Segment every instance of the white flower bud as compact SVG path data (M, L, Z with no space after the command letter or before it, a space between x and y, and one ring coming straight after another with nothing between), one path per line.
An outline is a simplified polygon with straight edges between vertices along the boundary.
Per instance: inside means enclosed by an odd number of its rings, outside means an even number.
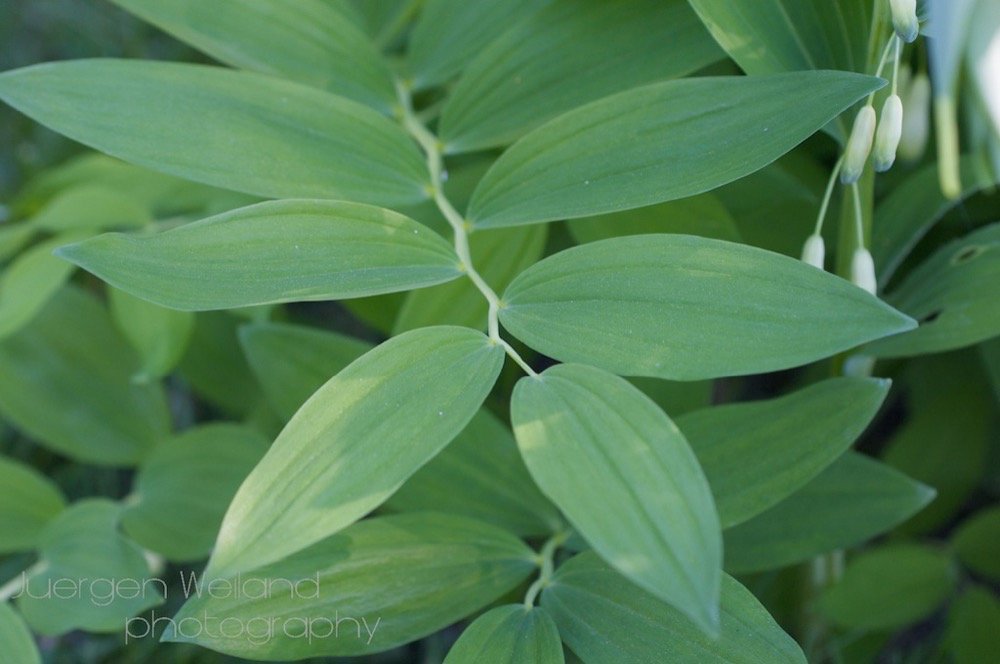
M917 38L919 31L919 25L916 12L916 0L889 0L893 26L896 33L904 42L909 43L913 42Z
M896 152L901 136L903 117L903 107L899 95L892 94L885 101L879 121L874 143L874 149L872 155L873 165L876 172L885 172L890 168L895 160Z
M929 117L931 94L931 84L927 75L921 72L915 75L904 93L903 103L904 111L900 142L897 151L900 158L906 161L916 161L923 155L928 141L930 125Z
M876 121L875 109L870 105L866 105L858 113L855 119L853 127L847 143L840 177L842 184L852 184L860 178L870 153L874 136Z
M825 244L821 235L813 234L807 238L803 248L801 259L804 263L811 265L820 269L824 269L825 249Z
M854 252L852 257L850 269L851 281L856 285L864 289L874 295L877 291L877 284L873 259L868 249L859 246Z

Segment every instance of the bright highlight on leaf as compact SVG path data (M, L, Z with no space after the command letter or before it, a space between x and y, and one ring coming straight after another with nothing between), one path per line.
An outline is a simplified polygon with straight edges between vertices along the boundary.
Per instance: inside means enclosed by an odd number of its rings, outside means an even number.
M459 327L430 327L399 335L356 360L324 385L299 410L237 492L224 520L207 573L226 577L282 559L346 527L385 501L403 482L442 449L468 423L493 386L504 360L503 350L479 332Z
M657 405L625 380L589 366L568 364L552 367L536 378L524 378L517 384L512 400L512 420L517 441L529 470L543 492L559 506L575 528L613 568L686 614L708 633L718 633L718 603L722 553L718 519L708 483L683 435Z

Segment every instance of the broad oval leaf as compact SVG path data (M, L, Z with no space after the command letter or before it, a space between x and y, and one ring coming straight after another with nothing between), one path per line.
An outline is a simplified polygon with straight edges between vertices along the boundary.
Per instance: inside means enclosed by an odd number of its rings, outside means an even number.
M997 635L1000 631L1000 601L993 592L982 587L974 586L964 592L962 596L950 606L947 639L955 664L981 664L989 661L995 656Z
M33 468L10 459L0 456L0 555L34 548L41 533L49 522L61 513L66 505L65 499L57 486Z
M328 655L356 655L385 651L435 632L474 612L516 586L535 568L534 553L514 536L498 528L465 517L428 513L369 518L284 560L229 579L205 574L189 598L165 633L164 640L192 642L228 654L256 659L287 660ZM243 626L239 633L230 628L228 638L216 629L206 629L205 614ZM299 586L290 592L281 578ZM273 592L260 592L264 587L274 588ZM313 639L301 638L311 632ZM208 593L212 582L216 591Z
M409 293L394 323L394 333L429 325L451 324L483 329L487 327L488 303L470 279L460 279L438 286ZM499 293L519 274L542 257L548 232L546 226L529 226L520 228L500 229L473 234L468 238L472 260L479 275Z
M435 511L460 514L500 526L520 536L548 536L564 528L564 522L558 511L541 493L528 473L510 429L483 407L472 419L467 426L444 450L407 480L403 485L385 504L387 508L399 511Z
M116 323L140 357L142 366L134 377L137 382L144 382L165 376L173 370L183 355L194 327L194 315L190 312L173 310L164 308L115 288L108 288L108 297L111 313Z
M706 631L717 630L722 551L719 524L708 483L683 435L656 404L625 380L594 367L566 364L552 367L539 376L520 379L512 396L512 420L517 441L529 470L542 490L562 510L571 523L599 554L630 579L680 609Z
M912 272L897 289L886 296L887 301L922 322L916 330L879 341L866 348L864 352L879 357L897 357L939 352L964 347L1000 335L1000 309L995 292L983 284L995 284L1000 277L1000 223L981 228L963 238L944 245Z
M1000 580L1000 506L995 506L979 511L963 523L952 536L952 547L962 563L980 575L995 580Z
M388 65L342 4L319 0L230 0L222 4L188 0L113 0L116 4L185 41L222 62L237 67L285 77L320 88L389 112L397 102L392 75Z
M270 201L229 212L154 235L138 236L107 234L59 249L58 254L127 292L165 307L186 310L221 309L292 301L329 300L379 294L440 283L461 276L458 257L444 239L413 220L383 208L345 202L312 200Z
M725 560L727 572L746 573L783 567L835 549L853 546L886 531L910 517L934 498L934 490L911 479L886 465L854 452L848 452L801 489L762 514L725 532Z
M923 545L911 544L896 544L865 552L850 562L837 582L825 589L818 604L822 612L838 626L849 629L882 630L898 629L927 617L949 596L954 584L950 561L945 553Z
M522 604L499 606L480 616L465 629L444 660L446 664L563 664L564 660L562 645L558 629L546 610L540 607L527 607Z
M595 215L678 199L707 191L759 170L796 146L847 107L885 82L879 79L843 72L799 72L762 77L707 77L657 83L607 97L564 114L523 137L500 157L477 187L470 204L468 219L477 227L515 225ZM787 113L788 98L797 98L795 114Z
M243 425L215 423L191 429L158 445L139 468L133 494L127 501L121 518L124 531L142 546L158 553L173 561L190 561L206 557L215 540L226 509L240 485L268 449L270 442L255 430Z
M714 639L701 632L679 611L629 582L593 553L583 553L561 566L542 594L541 604L553 615L563 639L586 664L604 664L610 662L661 662L702 664L806 664L806 659L799 647L776 623L750 592L728 575L722 576L720 634Z
M442 111L440 133L445 152L464 152L507 144L546 121L577 106L635 86L685 75L724 56L684 0L618 0L612 3L601 0L557 0L546 7L529 15L482 50L473 60L449 96Z
M118 532L120 505L104 499L86 499L75 504L64 512L45 529L40 542L40 566L30 574L25 574L26 585L17 599L18 607L33 630L44 635L53 636L77 629L102 633L122 632L128 619L163 601L163 582L151 578L150 569L141 549Z
M506 30L514 22L538 7L544 6L549 0L466 0L457 4L450 0L428 0L423 6L410 36L406 56L406 68L412 79L413 88L420 89L443 83L458 74L475 54Z
M562 361L589 363L619 374L690 380L773 371L812 362L876 338L913 328L914 322L851 283L788 257L740 244L681 235L644 235L610 239L572 248L542 260L518 276L504 293L500 319L511 333L535 349Z
M171 425L163 390L157 384L137 385L130 380L140 366L131 349L114 327L107 312L95 297L76 287L68 286L59 291L32 322L0 343L0 410L8 421L36 440L74 459L105 465L137 464L157 441L165 437Z
M328 380L355 360L373 348L371 344L335 332L299 325L271 322L260 322L242 326L239 330L239 339L247 360L263 391L279 416L286 420L290 419L308 398Z
M11 664L41 664L42 660L39 651L32 635L21 617L7 602L0 603L0 641L4 648L4 655Z
M29 222L36 228L47 231L56 232L84 229L107 229L145 226L152 221L148 206L128 192L119 191L103 184L92 184L88 183L69 187L52 198Z
M840 377L826 380L780 398L706 408L677 418L676 423L690 443L711 486L722 526L729 527L747 520L774 505L804 485L848 449L869 424L888 393L890 381L866 378Z
M226 514L209 567L211 575L229 575L277 561L344 528L385 501L411 475L434 456L468 423L492 388L504 361L504 349L478 332L460 327L431 327L399 335L370 351L332 378L302 406L240 488Z
M89 59L37 65L0 74L0 99L52 129L109 154L169 174L266 197L306 197L343 199L387 205L415 203L428 198L426 165L415 144L400 127L369 107L310 87L262 75L200 65L107 59Z

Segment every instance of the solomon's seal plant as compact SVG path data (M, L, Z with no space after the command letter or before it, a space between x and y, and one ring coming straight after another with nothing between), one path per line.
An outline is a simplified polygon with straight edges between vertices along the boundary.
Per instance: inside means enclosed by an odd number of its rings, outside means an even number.
M371 655L370 661L521 662L854 662L946 652L958 662L978 662L1000 626L995 545L1000 529L987 472L1000 382L1000 310L990 286L1000 272L1000 232L992 189L1000 166L994 59L1000 19L992 4L867 0L466 0L114 0L115 4L199 51L209 64L100 57L35 64L0 74L0 100L40 123L97 151L35 174L9 202L11 221L0 227L0 417L4 426L0 462L0 642L5 662L35 662L83 642L127 661L221 661L213 653L264 661ZM928 61L934 81L939 163L923 155L928 133Z

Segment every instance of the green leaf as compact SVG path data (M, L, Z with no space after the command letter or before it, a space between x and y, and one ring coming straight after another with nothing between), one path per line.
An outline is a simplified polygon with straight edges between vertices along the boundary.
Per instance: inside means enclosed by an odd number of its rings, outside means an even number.
M739 230L730 214L713 194L702 194L696 196L637 209L571 220L566 224L576 243L583 244L622 236L660 233L685 234L737 242L741 239Z
M878 284L888 283L904 259L935 224L950 210L981 187L972 176L971 171L975 158L970 156L962 159L961 164L963 187L959 200L953 200L944 196L938 182L938 166L935 162L921 169L891 190L875 210L870 247L878 273Z
M666 412L676 416L710 406L713 400L714 382L710 380L681 382L645 377L630 377L629 381L641 390Z
M149 449L169 431L170 421L163 392L157 384L137 385L130 382L138 367L138 361L112 324L107 312L92 295L72 286L59 291L33 321L0 344L0 412L15 426L33 438L57 451L80 461L108 465L134 464L143 458Z
M303 83L316 86L384 111L391 111L396 101L392 75L388 65L342 4L318 0L232 0L219 5L190 0L113 0L117 4L226 64L236 67L284 77Z
M53 250L63 244L85 238L90 234L77 231L63 234L37 244L14 259L0 275L0 339L6 338L29 323L64 284L74 271L74 267L53 255Z
M996 408L974 352L963 352L922 356L911 361L899 377L899 385L909 396L906 406L909 416L887 441L882 457L885 462L911 477L933 488L936 492L935 501L900 529L909 533L922 533L938 529L953 519L985 476L991 448L995 439L992 421Z
M240 342L252 370L275 411L285 420L289 420L308 398L333 376L372 348L371 344L333 332L309 327L284 323L260 322L242 326L239 331Z
M680 609L708 633L718 630L718 603L722 553L718 519L708 483L683 435L657 405L627 381L592 367L568 364L551 367L539 376L520 379L512 396L512 420L517 441L528 468L538 485L602 557L636 583Z
M800 488L838 458L858 437L871 421L888 393L890 382L886 380L842 377L826 380L780 398L708 408L679 417L675 422L689 441L710 484L723 527L729 527L745 521L773 506Z
M270 442L255 430L242 425L213 423L191 429L158 445L140 467L135 482L134 494L128 499L121 519L126 533L142 546L158 553L173 561L190 561L205 557L215 540L226 509L240 485L268 449Z
M48 523L65 509L65 499L57 486L47 478L30 466L0 456L0 554L32 549L36 544L40 534Z
M995 657L997 635L1000 631L1000 602L992 592L979 587L973 587L968 590L953 604L949 613L948 637L949 649L954 659L955 664L983 664Z
M117 325L132 345L142 361L142 367L134 377L139 383L165 376L171 372L183 356L194 326L194 317L192 313L167 309L138 298L119 289L109 288L108 296L111 313Z
M1000 506L994 506L978 512L964 522L952 536L952 546L962 563L977 573L994 580L1000 580Z
M552 582L543 590L541 604L553 615L563 639L584 662L591 664L610 662L688 662L700 664L805 664L806 660L798 645L780 628L752 594L726 574L722 576L720 634L714 639L701 632L682 613L631 583L612 569L593 553L584 553L577 556L558 569Z
M212 67L164 62L93 59L37 65L0 74L0 99L43 124L78 141L131 162L177 176L266 197L310 197L344 199L388 205L418 202L426 198L427 170L419 151L399 126L366 106L319 90L267 76Z
M748 176L717 189L713 193L723 204L734 220L744 243L796 258L801 256L803 240L814 230L815 217L829 176L828 167L804 152L793 151L770 165Z
M464 152L508 144L549 119L585 103L640 85L683 76L724 56L684 0L619 0L611 4L602 0L558 0L529 15L486 47L474 58L448 98L442 111L440 134L446 152Z
M35 230L33 226L27 223L16 223L14 224L0 224L0 262L4 262L10 257L16 254L32 239L35 234Z
M848 282L802 262L745 245L681 235L646 235L611 239L575 247L546 258L519 275L506 290L499 318L511 333L535 349L561 361L589 363L619 374L690 380L773 371L801 365L853 347L869 340L914 327L914 322Z
M501 156L477 187L470 204L469 219L476 227L515 225L595 215L669 201L708 191L758 170L789 151L861 97L885 84L880 79L842 72L799 72L762 77L707 77L657 83L607 97L564 114L524 136ZM787 113L788 98L797 98L795 114Z
M865 71L868 64L868 39L872 10L867 0L841 0L835 3L824 0L777 0L766 2L755 0L688 0L719 44L746 73L756 76L788 71L824 69ZM846 127L840 124L831 132L842 142L846 142ZM797 104L805 96L794 95Z
M214 575L229 575L276 561L337 532L384 502L406 479L441 450L468 423L493 386L503 364L504 350L477 331L455 327L432 327L397 336L364 355L328 381L295 415L239 490L226 515L208 570Z
M982 285L994 283L1000 278L1000 222L979 229L965 237L942 246L908 276L899 287L885 298L899 309L919 320L921 324L916 330L877 342L863 351L878 357L896 357L939 352L968 346L1000 334L1000 307L996 306L996 294Z
M33 630L49 637L76 629L113 633L123 631L127 619L163 602L161 581L150 579L150 570L141 550L117 532L120 505L104 499L87 499L74 504L47 527L40 541L41 566L26 577L27 585L18 598L18 607Z
M41 657L33 637L19 614L6 602L0 604L0 643L4 643L5 656L10 664L41 664Z
M510 429L484 408L475 415L464 430L438 455L413 475L386 503L387 508L399 511L438 511L463 515L497 525L521 536L549 536L563 527L563 521L557 509L542 495L527 471Z
M847 452L800 490L766 512L725 532L726 570L732 573L745 573L783 567L835 549L853 546L884 532L911 516L933 499L934 491L885 465L857 453Z
M247 418L263 404L264 398L238 341L238 328L241 321L228 312L204 312L196 315L194 329L185 354L178 367L179 374L198 396L227 414Z
M342 656L380 652L420 638L456 622L512 589L535 568L534 553L513 535L495 527L458 516L425 513L369 518L280 562L240 575L227 587L225 579L208 574L201 579L201 593L194 593L164 632L164 640L192 642L227 654L266 660L283 660L330 655ZM205 614L246 628L228 639L217 630L203 629ZM295 590L280 579L299 584ZM207 588L215 582L214 598ZM311 632L311 641L301 637Z
M461 276L459 261L450 245L433 231L401 215L382 208L345 202L296 200L267 202L233 211L154 235L136 236L109 234L59 249L59 255L87 269L114 286L162 306L185 310L223 309L282 302L339 299L384 293L436 284Z
M395 322L394 333L431 325L446 324L461 325L484 330L487 325L488 304L482 294L469 279L460 279L428 289L413 292L409 294ZM529 226L520 228L502 229L472 234L469 239L472 260L481 277L498 292L506 288L517 275L542 257L547 234L546 226Z
M130 195L99 184L83 184L66 189L54 197L29 221L37 229L54 232L84 229L92 230L144 226L153 221L147 207Z
M536 8L546 5L546 0L467 0L458 4L448 0L426 0L410 36L406 58L406 68L410 75L413 88L420 89L443 83L458 74L481 49L490 43L516 21Z
M526 607L522 604L512 604L497 607L480 616L465 629L445 659L445 664L563 664L564 658L558 629L549 614L542 607Z
M901 628L927 617L947 598L954 585L948 557L935 549L915 544L902 544L876 549L863 553L848 564L841 578L826 589L820 599L819 605L823 613L837 625L847 629L890 630Z

